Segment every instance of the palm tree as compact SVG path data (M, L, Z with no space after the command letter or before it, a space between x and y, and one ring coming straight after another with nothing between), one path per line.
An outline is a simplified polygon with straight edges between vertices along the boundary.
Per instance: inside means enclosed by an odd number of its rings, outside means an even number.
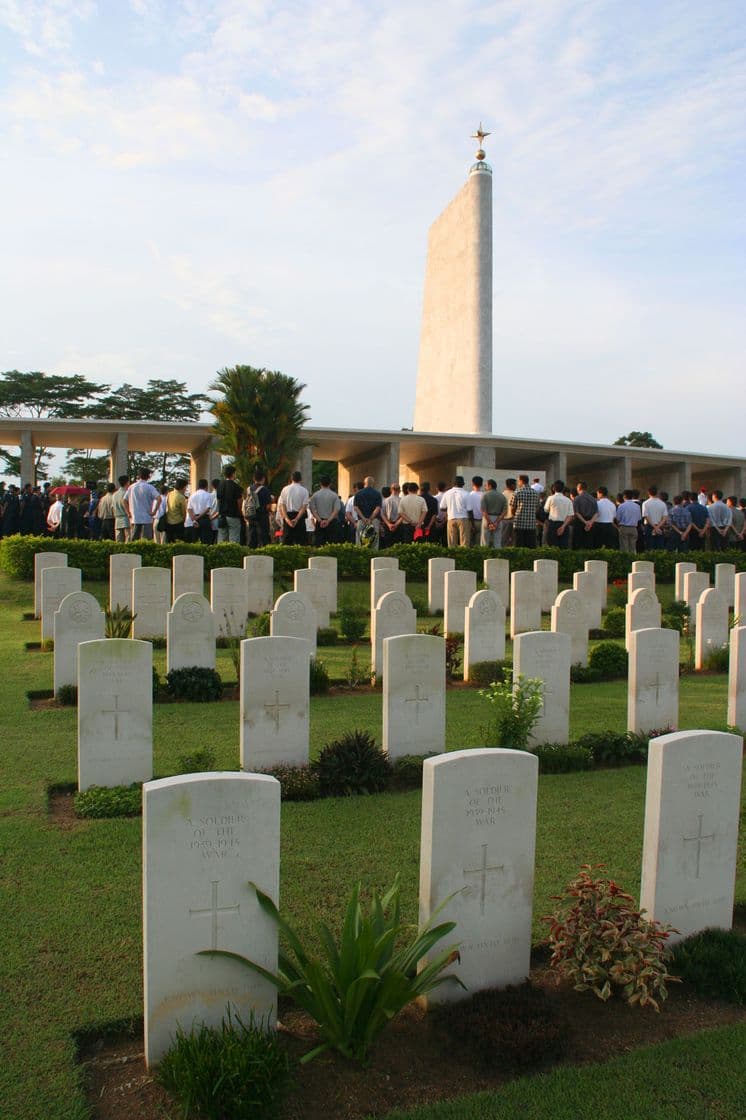
M215 418L214 430L220 441L220 451L232 458L239 478L246 484L252 479L256 468L261 467L266 470L270 487L278 480L284 483L300 451L308 442L300 437L309 407L299 401L299 397L306 386L290 376L274 371L240 365L218 371L217 378L210 386L211 390L222 394L222 399L214 400L210 410Z

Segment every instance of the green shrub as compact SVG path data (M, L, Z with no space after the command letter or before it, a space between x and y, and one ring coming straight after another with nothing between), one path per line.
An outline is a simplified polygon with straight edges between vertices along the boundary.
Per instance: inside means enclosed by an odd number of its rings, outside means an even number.
M703 668L708 671L718 673L727 673L729 666L729 647L727 644L721 647L714 647L709 649L704 658L703 664Z
M152 694L153 700L157 700L162 688L162 683L160 675L155 666L152 667Z
M670 954L666 944L672 927L645 918L630 895L622 891L613 880L596 878L590 873L603 868L584 865L577 878L568 885L563 895L554 896L560 903L552 915L544 918L550 929L548 941L552 954L548 967L560 979L570 980L578 991L591 990L604 1002L617 990L621 990L628 1005L651 1006L659 1012L659 1002L667 998L666 982L676 978L669 975L666 964Z
M365 633L366 629L367 621L363 613L348 606L342 606L338 612L338 616L340 631L345 641L352 643L359 641Z
M566 1054L568 1040L568 1028L556 1005L543 990L533 987L528 981L519 986L477 991L467 999L439 1008L436 1014L440 1025L448 1034L450 1043L481 1065L492 1068L496 1066L517 1071L559 1060Z
M543 682L537 678L526 678L521 674L514 683L511 669L504 668L502 683L494 682L485 689L479 690L479 694L492 706L492 714L487 727L483 731L485 745L503 748L526 749L532 731L538 720L542 708Z
M140 784L136 783L129 786L105 787L91 787L74 795L74 809L77 816L85 818L132 817L141 815L142 807L142 788Z
M571 664L570 675L571 682L579 684L596 683L601 679L599 671L588 666L584 666L579 663Z
M324 662L318 658L314 657L310 659L309 675L309 686L311 695L322 695L328 693L330 685L330 679L328 671Z
M370 684L371 676L370 663L367 661L361 663L358 657L357 647L353 646L349 663L345 676L346 683L352 688L357 688L364 684Z
M78 690L76 685L68 684L60 687L57 692L56 697L59 704L66 706L77 706L78 694Z
M543 774L565 773L589 769L593 768L593 757L590 750L585 747L574 744L545 743L533 746L529 750L539 758L539 772Z
M338 633L334 627L322 627L317 630L317 646L333 646L337 644L338 640Z
M272 974L252 960L219 950L205 950L201 955L231 957L274 984L280 992L288 995L317 1022L323 1042L303 1057L304 1062L330 1048L355 1061L366 1062L370 1046L393 1017L406 1006L448 980L460 984L457 979L442 973L458 957L456 945L433 954L434 947L456 927L454 921L433 925L435 916L419 930L401 921L400 912L400 876L382 898L374 890L367 912L360 904L361 883L352 889L338 946L326 925L320 925L316 940L322 947L318 959L305 950L295 930L282 918L273 901L253 885L260 907L278 926L281 936L277 974ZM419 963L428 956L428 964L418 972Z
M281 801L309 801L317 799L321 796L321 792L318 777L314 770L308 766L295 766L282 764L259 771L275 777L281 784Z
M671 971L684 980L700 996L710 999L720 999L742 1006L746 1005L746 935L735 930L707 929L679 942L673 949L671 965Z
M215 750L211 745L197 750L189 754L181 754L178 756L176 774L188 774L208 772L214 769L216 756Z
M389 779L389 767L386 755L369 732L357 729L347 733L325 745L311 767L318 779L321 792L323 796L345 796L380 792L387 787Z
M391 776L391 784L396 788L401 790L421 788L422 780L423 765L426 757L432 757L432 755L425 756L408 754L400 756L389 763Z
M662 627L670 629L675 629L681 634L687 630L690 620L690 610L685 601L674 601L665 611L662 616Z
M589 652L589 667L599 673L601 680L609 680L621 678L626 678L628 661L627 652L623 647L615 642L607 641L602 641Z
M607 610L603 619L603 624L602 631L605 637L610 638L624 638L626 630L626 616L624 608L614 606Z
M264 1030L252 1021L247 1027L236 1012L232 1016L229 1008L220 1028L210 1028L202 1024L194 1026L188 1034L177 1024L173 1046L162 1058L158 1071L158 1080L180 1103L185 1118L193 1115L209 1120L254 1120L277 1117L290 1081L289 1060L275 1032Z
M573 745L590 753L596 766L616 766L647 761L648 736L640 736L608 730L600 732L589 732L575 740Z
M109 609L105 610L105 637L113 639L130 639L132 630L132 624L136 616L130 609L124 606L118 606L111 610Z
M208 702L221 700L223 692L223 684L219 673L214 669L199 667L187 667L169 671L166 677L166 692L175 699L196 702Z
M469 683L484 686L503 680L505 668L511 668L506 661L492 661L491 660L473 663L469 669Z
M270 612L264 612L248 620L246 629L248 637L266 637L270 635Z

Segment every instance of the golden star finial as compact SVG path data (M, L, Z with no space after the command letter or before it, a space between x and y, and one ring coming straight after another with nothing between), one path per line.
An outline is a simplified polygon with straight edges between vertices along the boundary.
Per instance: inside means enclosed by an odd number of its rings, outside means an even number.
M483 140L492 133L488 132L484 132L482 125L482 122L480 121L478 130L473 135L472 133L471 138L478 140L480 149L483 145Z

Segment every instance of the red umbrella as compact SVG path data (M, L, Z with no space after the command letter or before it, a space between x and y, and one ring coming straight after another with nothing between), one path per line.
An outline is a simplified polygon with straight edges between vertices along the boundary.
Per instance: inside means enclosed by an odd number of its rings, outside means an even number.
M62 485L50 489L49 494L52 496L89 496L91 491L87 488L73 485Z

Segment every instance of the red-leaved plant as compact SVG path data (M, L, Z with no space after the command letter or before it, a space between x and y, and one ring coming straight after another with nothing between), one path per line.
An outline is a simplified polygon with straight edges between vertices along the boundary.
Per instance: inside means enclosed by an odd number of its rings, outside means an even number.
M674 928L648 918L635 904L634 898L619 887L613 880L595 877L594 873L604 869L604 865L583 865L577 878L570 883L562 895L552 896L560 902L553 914L542 918L550 927L548 943L552 951L549 968L556 973L557 980L570 979L577 991L592 990L603 1002L620 989L628 1005L652 1006L658 1012L661 1002L667 998L666 982L678 980L667 972L667 963L670 953L666 943Z

